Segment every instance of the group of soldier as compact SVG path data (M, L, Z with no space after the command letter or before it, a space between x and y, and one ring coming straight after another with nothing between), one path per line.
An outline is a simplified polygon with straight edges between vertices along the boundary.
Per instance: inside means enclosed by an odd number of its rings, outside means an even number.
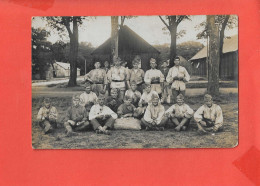
M141 128L148 130L164 130L166 126L170 123L174 125L176 131L186 130L189 125L191 119L193 116L200 133L217 132L223 128L223 115L220 106L213 103L212 96L207 93L204 97L204 103L195 113L184 101L186 87L186 83L190 80L190 76L185 67L180 65L180 57L175 57L173 68L168 68L167 61L163 62L161 70L158 70L156 60L152 58L150 60L150 69L145 72L140 68L140 61L136 60L132 60L132 70L125 67L126 63L119 58L115 59L113 65L109 69L109 63L105 61L103 69L100 62L95 62L95 68L85 75L85 91L79 95L75 94L72 98L72 105L67 111L64 125L67 137L78 131L89 130L93 129L98 134L110 134L110 129L114 128L115 121L124 118L132 118L140 122ZM45 97L44 104L39 111L37 118L45 133L48 133L54 130L57 122L58 113L56 108L50 104L50 99ZM167 111L162 104L166 102L171 105Z

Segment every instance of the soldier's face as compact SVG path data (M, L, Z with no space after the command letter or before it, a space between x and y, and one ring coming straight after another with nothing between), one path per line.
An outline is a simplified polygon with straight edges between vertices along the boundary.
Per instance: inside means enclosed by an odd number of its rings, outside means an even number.
M80 102L80 100L78 99L73 99L73 102L74 106L78 106Z
M164 62L162 65L164 68L167 67L167 62Z
M109 67L109 63L107 61L104 65L105 67Z
M131 88L134 92L137 88L137 85L135 84L131 84Z
M154 98L152 101L152 103L155 107L156 105L157 107L159 100L158 98Z
M113 63L115 63L115 66L120 66L121 62L118 60L117 60Z
M91 87L89 86L85 88L85 92L88 93L92 92L91 91Z
M209 107L211 107L213 103L212 99L204 99L204 104L205 104Z
M100 97L99 100L99 105L103 106L105 102L105 98L104 97Z
M156 63L151 63L150 65L152 69L156 68Z
M146 90L147 93L150 93L151 89L151 86L147 86L145 90Z
M128 100L124 100L124 101L126 105L130 105L132 101L132 99L126 99Z
M180 64L180 61L178 60L174 60L174 64L177 66L181 65Z
M115 91L111 92L112 99L113 98L117 98L118 95L116 91Z
M95 63L95 67L96 69L100 68L100 63L98 62Z
M184 102L184 100L180 98L176 98L178 99L176 101L178 105L182 105Z
M138 64L136 63L134 63L133 66L134 69L138 69Z
M44 102L44 106L47 108L50 108L50 102Z

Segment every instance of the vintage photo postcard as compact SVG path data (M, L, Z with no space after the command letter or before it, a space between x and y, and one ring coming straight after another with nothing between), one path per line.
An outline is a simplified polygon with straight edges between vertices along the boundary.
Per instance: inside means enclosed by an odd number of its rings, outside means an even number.
M32 148L37 149L116 149L147 148L232 148L238 146L238 17L234 15L158 15L154 16L101 16L91 17L81 16L59 17L33 17L31 26L32 58Z

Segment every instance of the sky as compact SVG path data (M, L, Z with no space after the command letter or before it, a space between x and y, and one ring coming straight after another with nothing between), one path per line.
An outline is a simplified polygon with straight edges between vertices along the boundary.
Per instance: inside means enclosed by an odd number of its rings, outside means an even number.
M170 35L166 33L163 29L165 26L158 16L140 16L130 19L125 19L124 25L126 25L134 31L145 40L152 45L163 44L170 44ZM95 47L97 47L107 40L111 34L111 20L110 16L99 16L89 20L84 20L82 25L79 29L79 42L86 42L90 43ZM205 15L198 15L196 16L191 16L191 21L187 20L181 22L177 28L177 32L181 30L186 30L186 34L181 38L177 39L177 43L180 43L188 41L197 41L203 43L205 46L205 40L197 40L196 36L199 31L194 27L207 19ZM45 21L37 17L32 20L32 27L37 28L44 28L49 31L51 31L51 35L46 39L53 43L59 40L68 41L68 37L66 38L61 38L58 33L47 26ZM225 31L225 36L230 36L238 34L238 28L233 28L235 29ZM119 21L120 24L120 18Z

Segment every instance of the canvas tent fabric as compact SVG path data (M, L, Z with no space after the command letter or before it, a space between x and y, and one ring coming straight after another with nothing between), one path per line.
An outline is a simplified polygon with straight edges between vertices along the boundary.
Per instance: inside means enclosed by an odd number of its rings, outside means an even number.
M123 26L119 29L118 34L118 50L119 57L123 60L127 61L129 65L136 55L140 56L142 61L142 65L141 65L144 70L146 70L150 68L149 62L150 58L155 58L157 59L160 52L141 37L127 26ZM103 61L107 60L110 61L111 45L111 38L105 41L105 42L92 52L93 57L94 55L94 60L98 60Z

